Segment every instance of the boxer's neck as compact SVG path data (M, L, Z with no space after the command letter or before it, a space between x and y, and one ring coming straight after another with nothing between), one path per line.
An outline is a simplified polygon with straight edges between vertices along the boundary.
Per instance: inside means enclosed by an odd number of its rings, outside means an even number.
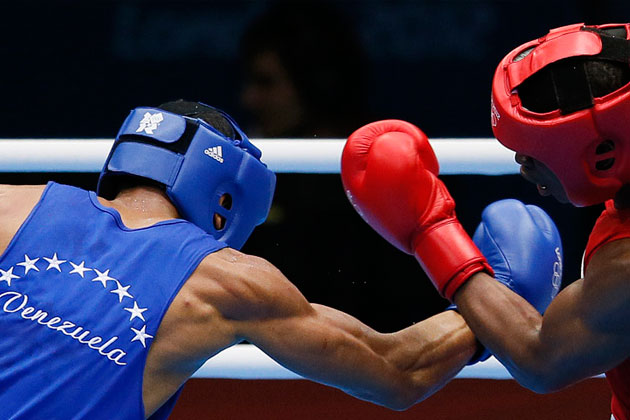
M138 228L150 226L160 221L168 220L181 217L163 190L150 186L136 186L121 190L114 200L109 201L99 197L99 201L104 205L116 209L120 214L124 224L130 228Z

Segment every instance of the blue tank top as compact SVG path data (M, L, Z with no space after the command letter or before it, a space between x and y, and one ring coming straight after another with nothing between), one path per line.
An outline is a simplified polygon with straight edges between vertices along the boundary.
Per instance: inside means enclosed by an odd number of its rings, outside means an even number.
M205 256L226 246L187 221L177 219L161 222L147 228L129 229L124 226L117 211L100 204L95 193L49 182L40 200L0 258L0 419L61 419L144 419L142 396L143 373L147 354L164 314L180 288ZM166 419L174 404L175 396L150 418Z

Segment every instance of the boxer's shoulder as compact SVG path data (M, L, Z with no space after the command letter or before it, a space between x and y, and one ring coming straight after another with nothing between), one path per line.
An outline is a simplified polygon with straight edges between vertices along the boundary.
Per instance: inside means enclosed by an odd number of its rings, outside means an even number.
M597 279L601 281L605 279L611 280L618 279L624 283L628 281L628 273L630 273L630 237L625 237L604 243L593 253L585 272L585 278L590 279Z
M0 252L4 251L13 237L27 218L40 199L46 186L44 185L14 185L0 184Z
M251 321L273 317L280 317L294 314L302 309L303 298L296 287L272 264L263 258L246 254L230 248L225 248L207 256L189 278L179 294L192 294L199 303L209 305L220 312L224 317L242 321Z
M261 258L245 254L230 248L225 248L207 256L200 264L182 287L171 304L161 323L147 361L148 368L145 372L145 382L149 388L172 381L178 385L195 371L182 370L180 366L194 366L194 362L207 359L222 349L247 338L249 332L260 330L260 320L285 318L294 315L308 304L304 298L300 299L296 296L301 296L295 287L271 264ZM172 367L177 371L173 376Z
M19 204L24 201L33 201L37 203L47 185L20 185L0 184L0 198L2 198L2 204L12 204L7 202L7 199L11 199L15 204Z
M14 185L0 184L0 220L5 222L7 218L15 218L17 215L25 213L24 218L27 216L40 199L46 187L45 185Z

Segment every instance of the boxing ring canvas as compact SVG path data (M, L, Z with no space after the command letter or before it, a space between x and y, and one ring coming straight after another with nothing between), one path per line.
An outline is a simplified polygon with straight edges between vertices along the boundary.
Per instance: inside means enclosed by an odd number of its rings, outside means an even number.
M301 419L428 419L439 420L462 419L544 419L609 419L610 393L602 376L591 378L560 392L546 395L538 395L519 386L501 364L494 358L464 369L443 389L423 402L404 412L395 412L351 397L338 390L307 381L279 365L253 345L239 344L220 353L203 365L185 387L171 419ZM113 141L109 139L2 139L0 143L0 173L99 173ZM344 140L338 139L252 139L253 143L262 150L264 162L274 171L280 173L339 174L339 163ZM500 176L517 174L519 170L512 153L493 139L444 139L430 140L440 163L440 175L463 175L467 174Z

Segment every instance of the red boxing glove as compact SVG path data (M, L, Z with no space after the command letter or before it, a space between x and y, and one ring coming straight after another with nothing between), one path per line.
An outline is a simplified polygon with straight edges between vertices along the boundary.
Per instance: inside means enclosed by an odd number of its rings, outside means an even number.
M385 120L369 124L357 130L348 138L342 154L341 177L348 198L364 220L393 245L404 252L415 256L435 286L442 295L451 300L459 287L473 274L480 271L493 272L485 258L462 227L455 214L455 203L445 186L438 178L439 164L425 134L413 124L398 120Z

